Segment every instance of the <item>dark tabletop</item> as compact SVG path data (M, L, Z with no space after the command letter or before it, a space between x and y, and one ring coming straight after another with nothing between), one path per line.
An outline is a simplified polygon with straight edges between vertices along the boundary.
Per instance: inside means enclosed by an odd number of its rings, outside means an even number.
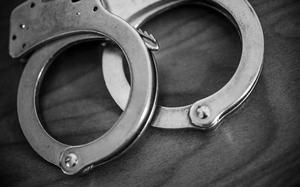
M66 176L56 167L48 163L32 150L22 133L18 122L16 106L16 97L19 80L25 64L11 58L8 53L9 18L11 10L23 1L19 0L1 0L0 5L0 127L0 186L88 186L294 186L300 185L300 45L300 0L250 0L261 21L265 36L265 55L263 72L258 84L249 98L238 111L228 117L219 128L212 132L206 133L196 130L165 130L149 127L140 141L123 156L94 170L86 176ZM160 90L158 103L169 106L179 106L191 103L213 93L225 85L233 74L239 62L241 46L237 33L229 21L217 12L203 7L191 6L183 6L172 10L149 21L143 28L155 35L161 46L161 50L155 53L158 65ZM109 129L122 113L110 96L104 84L101 68L101 48L99 42L89 42L74 47L60 55L48 72L41 89L40 106L45 126L49 133L62 142L72 144L86 143L100 136Z

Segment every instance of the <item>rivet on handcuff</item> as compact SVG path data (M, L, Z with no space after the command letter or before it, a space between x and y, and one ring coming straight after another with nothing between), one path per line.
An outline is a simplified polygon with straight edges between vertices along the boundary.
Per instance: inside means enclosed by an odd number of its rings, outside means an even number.
M11 15L10 46L10 53L12 57L17 58L31 55L26 65L20 81L18 96L18 115L21 127L26 138L34 150L47 161L60 167L64 173L71 175L79 173L86 173L94 167L105 163L115 158L127 150L140 136L149 124L155 127L170 129L193 128L205 130L215 129L222 119L241 105L251 92L257 83L262 68L264 49L264 41L262 28L255 12L246 0L148 0L142 1L120 0L81 0L50 0L46 1L36 0L27 1L16 8ZM219 11L229 18L238 29L243 45L240 63L235 73L229 82L220 90L214 94L198 101L191 105L173 108L160 106L156 106L157 90L157 80L155 63L151 51L158 50L158 43L152 35L137 28L150 18L176 6L187 4L204 5ZM84 41L97 40L107 41L108 39L114 41L122 50L128 62L131 76L131 90L124 73L121 55L111 47L105 48L103 55L103 72L107 88L116 102L124 111L120 118L108 132L101 137L87 144L76 146L67 145L57 141L49 135L43 127L39 118L37 107L39 88L47 69L52 62L54 57L68 47Z

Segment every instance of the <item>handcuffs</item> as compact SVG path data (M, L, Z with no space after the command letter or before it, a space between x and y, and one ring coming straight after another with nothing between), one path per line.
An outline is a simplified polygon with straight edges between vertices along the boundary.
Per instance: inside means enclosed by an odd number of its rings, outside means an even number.
M148 125L161 128L170 129L192 128L204 130L215 129L222 119L237 108L249 95L255 86L261 73L264 53L264 41L262 28L255 12L249 3L245 0L146 0L142 1L124 0L57 0L29 0L18 6L11 15L10 45L9 49L11 56L15 58L30 56L20 80L17 105L20 125L26 138L34 150L47 161L61 168L63 172L69 175L81 173L86 173L96 166L101 165L121 155L140 137ZM235 73L231 79L222 89L210 96L187 106L170 108L156 105L158 86L156 65L151 51L158 50L158 43L152 35L137 28L151 18L171 8L187 3L192 4L199 4L211 7L219 11L232 21L239 32L243 46L240 63ZM51 137L42 126L37 108L39 89L45 73L55 57L65 49L80 42L94 40L106 41L110 40L117 44L124 54L129 66L131 89L124 74L121 55L112 48L105 48L103 54L103 72L106 85L110 93L120 108L125 111L109 131L97 139L84 145L74 146L64 144Z

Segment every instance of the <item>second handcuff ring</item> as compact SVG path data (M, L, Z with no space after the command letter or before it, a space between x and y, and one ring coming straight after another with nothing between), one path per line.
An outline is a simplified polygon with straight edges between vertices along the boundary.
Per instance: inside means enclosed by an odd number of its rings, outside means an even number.
M210 96L200 100L190 105L179 107L171 107L157 106L151 125L155 127L169 129L194 128L208 130L216 128L223 118L233 111L249 96L256 84L260 75L263 63L264 45L264 40L262 28L258 18L250 4L245 0L181 0L165 1L153 0L151 6L148 3L146 7L142 2L139 7L144 8L136 12L127 19L134 27L138 27L154 16L173 7L185 4L203 5L208 6L220 12L228 18L234 24L238 31L242 42L242 53L239 65L235 73L231 79L222 89ZM103 53L102 68L106 85L110 93L120 108L125 109L129 96L130 90L130 86L126 78L123 67L122 58L113 48L105 48ZM124 17L129 16L124 13Z

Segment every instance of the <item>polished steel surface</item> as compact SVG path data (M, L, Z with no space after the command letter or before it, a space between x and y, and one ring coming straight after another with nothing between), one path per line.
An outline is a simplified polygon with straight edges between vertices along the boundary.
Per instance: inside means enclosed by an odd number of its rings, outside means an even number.
M137 8L134 2L130 1L104 1L100 2L94 0L83 3L80 1L67 1L63 0L49 1L44 1L35 0L31 1L26 1L13 10L10 20L10 32L9 49L10 55L14 58L22 57L42 45L48 44L47 42L72 34L77 34L80 29L81 34L88 33L92 30L95 30L92 32L97 32L93 26L93 24L100 24L107 21L104 17L98 16L99 22L95 23L96 19L92 19L93 15L101 8L101 12L109 13L105 10L107 10L120 17L127 20L128 15L132 16L131 12ZM153 51L158 49L157 42L153 36L145 37L145 31L139 32L144 39L146 44L149 48L153 47ZM80 20L87 25L84 25L76 31L70 30L73 26L74 22ZM54 11L48 11L55 8L65 13L65 19L61 19L61 15ZM142 1L143 6L154 3L151 1ZM61 29L66 26L69 30L57 32L55 31ZM168 4L161 7L170 6L173 2L168 2ZM147 17L149 17L150 16L142 14Z
M237 108L250 94L257 82L262 68L264 49L264 41L263 32L258 18L250 4L246 1L224 0L213 0L209 1L197 0L193 1L189 0L167 1L150 0L146 1L128 1L127 5L132 8L118 12L125 3L125 1L109 1L108 8L109 10L118 14L125 19L132 21L133 26L138 27L152 17L172 7L187 3L202 4L207 5L221 12L233 22L238 30L243 44L242 56L236 72L230 81L220 90L214 94L206 98L200 100L191 105L180 107L170 107L158 106L156 110L154 118L151 124L155 127L171 129L188 128L198 128L205 130L216 128L222 119ZM117 104L123 109L125 108L129 97L130 87L126 79L123 69L122 59L120 55L113 49L106 48L103 54L103 72L107 87ZM199 108L203 108L210 113L204 117L199 116Z
M10 12L23 0L0 1L0 33L2 37L0 44L2 51L0 55L0 84L1 90L0 105L0 152L1 164L0 168L1 186L72 186L103 187L128 186L132 187L151 186L209 186L213 187L248 186L265 187L299 186L300 182L299 172L300 164L300 97L300 60L300 24L300 0L249 0L259 17L264 31L265 43L264 68L258 83L248 100L234 114L227 117L216 131L205 133L190 129L168 130L148 127L136 146L127 151L125 155L109 163L95 169L87 176L65 176L54 166L48 163L32 150L22 132L17 118L16 95L20 77L25 65L11 58L8 53L9 19ZM179 7L153 19L142 28L152 33L160 43L161 49L156 56L159 66L159 75L163 75L160 104L181 105L192 103L198 98L207 96L222 87L234 72L238 64L241 48L237 34L227 20L219 14L207 8L189 5ZM40 101L40 107L48 132L63 142L74 144L88 142L109 129L121 112L107 93L102 77L99 56L98 41L73 47L59 56L51 66L52 73L48 71L42 86ZM95 123L96 119L107 123ZM167 70L175 65L174 69ZM200 56L201 62L197 61Z
M98 164L102 164L118 156L129 148L140 136L147 126L153 114L155 108L157 88L157 83L155 65L149 50L140 35L135 29L125 22L106 11L99 2L95 1L81 1L74 5L69 2L61 1L36 2L35 7L42 6L34 11L27 14L23 11L19 11L19 16L24 13L23 17L19 17L20 20L24 19L32 23L35 21L41 26L34 28L32 24L24 23L27 27L32 28L24 33L23 38L28 46L27 50L33 49L44 41L39 38L57 38L69 35L75 36L62 38L52 42L38 49L29 59L21 78L18 93L18 115L21 127L26 138L34 150L46 160L60 167L64 173L71 175L88 171ZM50 136L43 127L40 120L37 107L39 89L45 73L52 61L61 50L74 43L85 40L103 39L103 35L116 42L124 53L129 64L131 75L131 80L133 87L131 91L131 98L125 111L111 129L101 137L87 144L76 146L72 146L61 143ZM94 34L79 35L86 32ZM25 49L21 50L21 54L25 54ZM21 8L29 5L26 2ZM17 44L14 49L19 49ZM13 20L16 21L13 13ZM29 38L34 38L33 42ZM78 35L73 35L77 33L81 33Z
M152 17L170 8L186 3L194 3L209 6L223 13L235 24L239 31L243 45L243 51L239 67L230 81L220 90L216 93L191 105L180 107L157 107L155 111L152 126L171 129L186 128L195 128L205 130L216 128L220 121L242 103L252 91L258 79L262 66L264 43L262 30L258 19L251 6L245 0L240 2L220 0L203 1L180 0L176 1L144 1L139 3L131 1L120 1L102 2L105 8L98 1L80 2L73 3L64 1L44 2L35 2L35 6L31 8L32 2L25 3L17 8L12 15L10 50L12 57L20 57L50 42L56 41L39 50L31 57L22 77L20 86L18 104L20 122L25 135L34 149L42 155L48 161L60 166L66 174L74 174L80 171L86 172L92 168L96 162L103 164L123 152L134 142L151 119L154 108L157 87L155 79L154 65L149 65L152 62L147 50L158 50L158 43L152 35L140 30L136 31L121 20L111 15L108 10L131 22L133 26L137 27ZM92 143L80 146L70 146L59 143L47 134L41 126L35 106L35 100L42 77L49 61L58 51L71 43L81 40L94 39L103 39L103 35L116 42L127 56L127 60L136 59L128 62L131 64L135 61L142 61L141 56L149 55L143 62L149 66L145 69L141 64L132 73L132 80L136 81L133 85L133 91L131 92L123 71L121 54L116 53L114 49L105 49L103 56L103 68L106 84L112 96L120 107L130 113L125 117L124 128L113 128L105 135ZM33 100L23 103L24 97L34 96ZM146 78L133 78L141 73L149 76ZM32 109L32 118L27 118L26 111ZM125 11L120 11L122 6L132 7ZM35 140L36 136L45 140L41 143ZM119 120L114 127L123 125ZM49 146L53 154L47 155ZM141 98L147 99L141 103L137 101ZM26 86L26 82L31 82L30 86ZM127 106L129 95L131 98ZM34 135L39 131L40 135ZM28 13L28 8L32 9Z

